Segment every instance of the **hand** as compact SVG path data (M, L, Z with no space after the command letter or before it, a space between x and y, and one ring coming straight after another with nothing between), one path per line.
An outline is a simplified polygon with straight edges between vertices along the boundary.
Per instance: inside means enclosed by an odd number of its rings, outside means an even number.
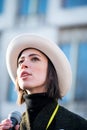
M0 130L9 130L9 128L13 127L12 122L11 120L7 119L3 120L0 124ZM16 125L15 128L15 130L18 130L19 129L19 125Z
M15 130L18 130L19 129L19 125L16 125L15 128Z
M8 119L3 120L0 124L0 130L7 130L12 127L12 121Z

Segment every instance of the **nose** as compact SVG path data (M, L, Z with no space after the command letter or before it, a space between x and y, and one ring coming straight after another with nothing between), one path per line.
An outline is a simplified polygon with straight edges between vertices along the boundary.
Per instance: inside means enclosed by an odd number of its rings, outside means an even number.
M30 63L29 64L29 60L25 59L21 64L21 69L23 69L28 68Z
M21 69L24 69L29 67L25 64L21 64Z
M26 59L26 61L25 59L23 63L21 63L21 69L30 68L31 68L31 64L29 60Z

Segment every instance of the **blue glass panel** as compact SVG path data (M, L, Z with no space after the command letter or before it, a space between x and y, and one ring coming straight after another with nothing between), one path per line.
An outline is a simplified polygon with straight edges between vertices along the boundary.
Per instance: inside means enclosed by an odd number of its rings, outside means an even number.
M38 0L38 4L37 13L43 14L41 13L45 14L47 9L47 0Z
M59 45L62 50L70 62L71 57L70 56L71 44L67 44L69 43L65 44L61 44ZM70 93L66 93L68 94L64 97L62 99L63 102L68 102L70 98L71 94L70 96Z
M63 0L62 5L64 6L62 7L68 8L80 6L84 6L87 5L87 0Z
M3 12L4 0L0 0L0 13L2 13Z
M87 44L85 43L83 43L79 45L78 58L77 74L76 87L76 96L75 96L77 100L87 100Z
M17 92L15 91L15 87L12 81L11 81L9 85L8 91L7 100L10 102L15 102L17 99Z
M37 8L38 0L29 0L29 14L36 14L37 12Z
M28 15L29 11L28 12L29 8L29 4L30 0L19 0L19 4L18 7L19 5L18 9L19 7L18 14L21 15Z
M67 56L68 60L70 60L70 53L71 45L69 44L61 44L59 45L60 47L63 51L66 56Z

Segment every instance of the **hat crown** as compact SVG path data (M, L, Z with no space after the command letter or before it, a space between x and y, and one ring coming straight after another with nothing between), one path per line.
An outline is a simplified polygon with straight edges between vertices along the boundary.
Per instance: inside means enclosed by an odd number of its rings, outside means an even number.
M13 82L15 83L17 67L17 59L20 52L26 48L35 48L39 50L49 57L49 58L53 64L57 73L60 91L61 92L61 96L65 96L69 89L71 85L72 81L72 73L70 64L67 58L63 52L58 46L57 44L50 40L44 37L34 34L24 34L20 35L14 38L10 43L7 49L6 58L6 63L8 72Z

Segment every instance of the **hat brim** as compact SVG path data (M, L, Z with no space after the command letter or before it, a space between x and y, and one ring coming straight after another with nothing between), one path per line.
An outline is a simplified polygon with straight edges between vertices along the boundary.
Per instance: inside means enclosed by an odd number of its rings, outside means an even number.
M9 45L7 49L6 58L7 69L9 74L11 78L15 85L16 74L17 68L17 59L19 55L20 52L26 48L35 48L39 50L49 57L49 58L53 64L55 68L57 73L58 79L61 95L61 96L65 96L69 89L71 85L72 79L72 74L70 64L68 60L63 52L58 46L58 45L44 37L33 34L24 34L20 35L14 38Z

